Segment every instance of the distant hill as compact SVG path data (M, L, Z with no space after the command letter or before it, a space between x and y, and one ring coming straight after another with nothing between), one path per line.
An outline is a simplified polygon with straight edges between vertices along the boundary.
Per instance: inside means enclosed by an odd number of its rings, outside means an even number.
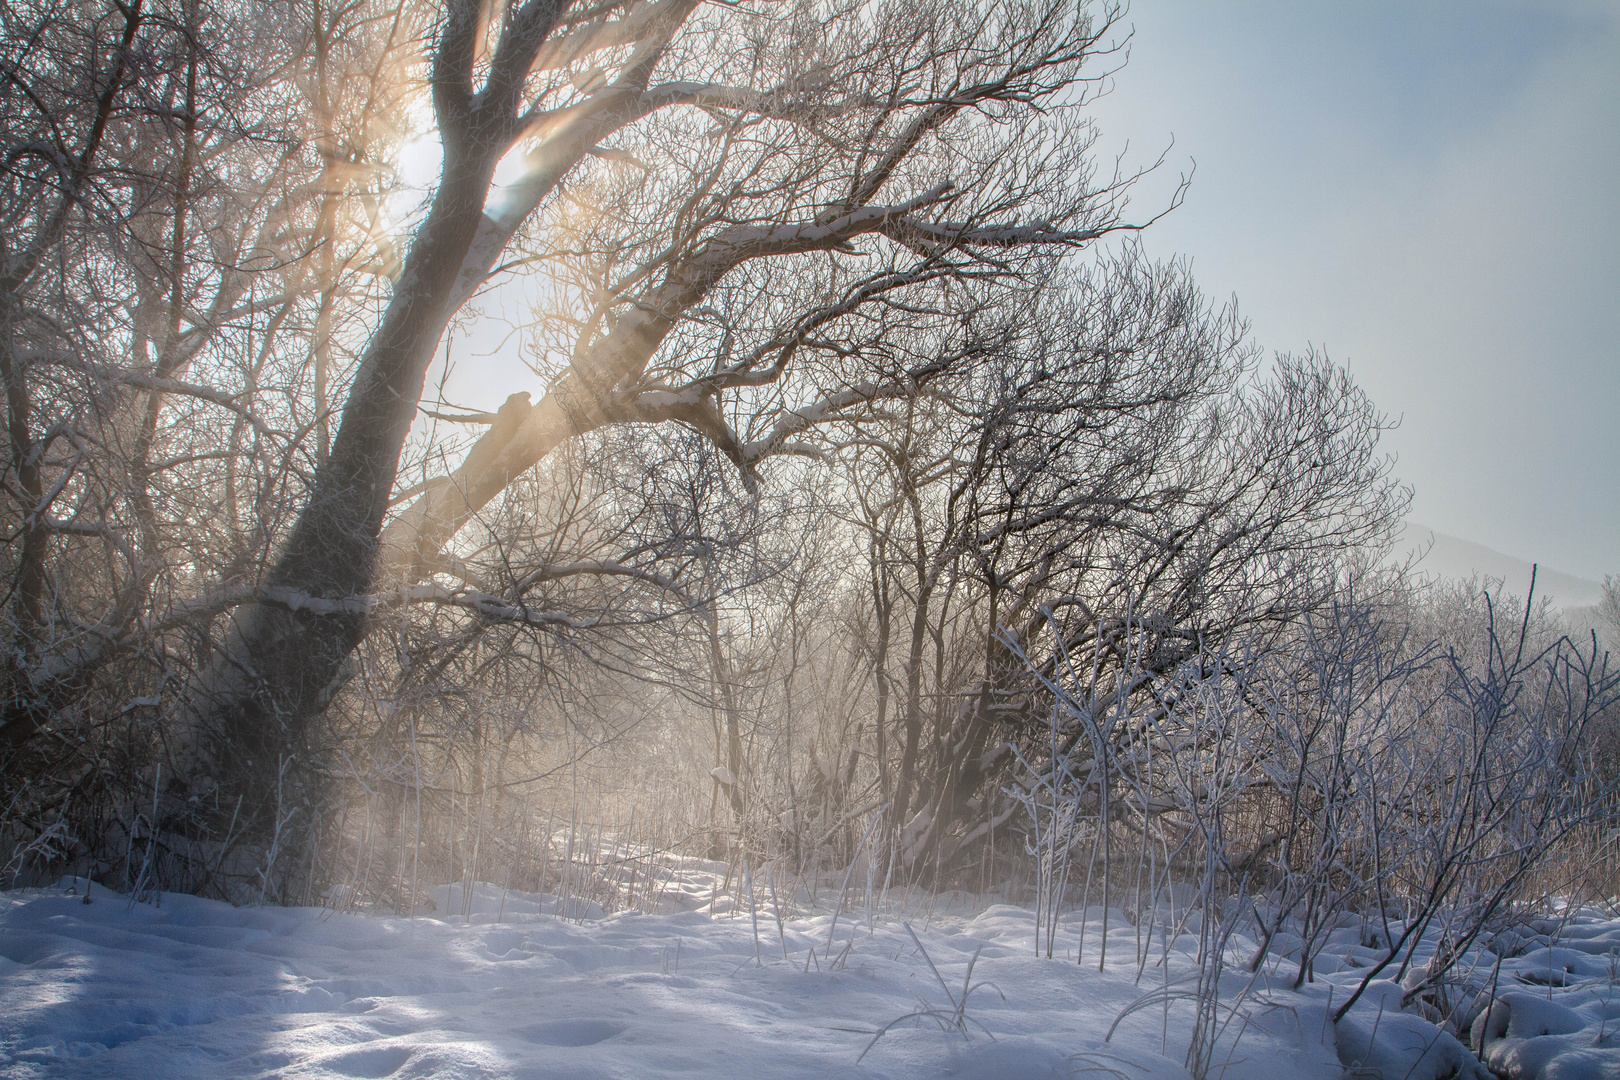
M1502 580L1504 591L1523 597L1530 586L1532 563L1509 556L1480 544L1438 532L1409 519L1398 534L1390 557L1399 562L1422 554L1415 565L1419 571L1451 578L1464 579L1474 575ZM1601 597L1601 583L1567 574L1540 564L1536 573L1536 595L1565 610L1595 605Z

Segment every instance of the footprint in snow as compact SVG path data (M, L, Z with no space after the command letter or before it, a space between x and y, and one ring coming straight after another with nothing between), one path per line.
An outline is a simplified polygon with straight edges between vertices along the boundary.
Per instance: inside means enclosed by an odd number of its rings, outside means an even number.
M324 1067L341 1076L357 1078L383 1078L391 1075L400 1069L411 1057L412 1049L406 1046L363 1048L349 1052L323 1062Z
M580 1047L594 1045L623 1033L626 1029L625 1025L604 1020L582 1019L570 1019L536 1024L520 1030L519 1034L530 1042L542 1045L562 1047Z

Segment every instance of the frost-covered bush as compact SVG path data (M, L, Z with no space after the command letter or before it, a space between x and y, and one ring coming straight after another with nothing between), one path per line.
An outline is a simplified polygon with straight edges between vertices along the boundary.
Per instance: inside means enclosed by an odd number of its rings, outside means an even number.
M1614 826L1613 774L1598 766L1599 737L1620 687L1603 651L1548 631L1522 605L1506 627L1487 597L1473 611L1482 624L1427 640L1393 607L1344 601L1303 619L1285 641L1208 647L1168 674L1141 668L1112 680L1084 656L1062 654L1045 684L1052 700L1045 756L1023 756L1026 778L1010 791L1026 807L1029 852L1039 868L1039 904L1049 937L1062 905L1105 898L1160 921L1198 912L1220 940L1200 956L1213 969L1239 962L1256 972L1268 958L1289 967L1295 988L1313 978L1315 962L1335 934L1356 926L1369 953L1359 985L1334 1011L1341 1020L1375 980L1395 980L1404 1005L1464 1033L1478 1009L1479 975L1458 976L1457 965L1490 934L1525 916L1533 901L1568 883L1569 857ZM1257 944L1248 956L1234 957L1224 942L1238 923Z

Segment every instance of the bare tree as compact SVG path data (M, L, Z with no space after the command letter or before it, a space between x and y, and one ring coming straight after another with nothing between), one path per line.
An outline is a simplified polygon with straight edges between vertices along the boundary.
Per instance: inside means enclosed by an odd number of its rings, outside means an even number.
M1406 499L1375 449L1383 422L1364 395L1321 358L1280 358L1264 377L1252 373L1256 357L1232 312L1208 307L1181 268L1151 266L1130 252L1119 260L1059 281L978 340L998 359L852 424L841 443L873 550L877 711L883 715L894 696L894 828L910 862L930 851L941 865L1011 811L998 795L1013 746L1024 745L1041 727L1044 695L1020 658L1052 633L1098 655L1109 678L1134 679L1126 670L1169 671L1198 649L1249 626L1280 631L1330 598L1347 556L1384 537ZM1065 752L1083 733L1069 729Z
M434 50L430 88L445 159L441 178L376 329L360 358L329 453L317 466L309 497L254 602L236 611L229 636L185 694L170 745L179 792L206 796L222 785L265 794L269 765L294 749L365 629L382 557L407 583L446 569L439 552L496 494L564 441L609 424L680 422L701 432L749 475L763 459L795 450L795 436L942 374L938 355L899 368L862 365L860 325L951 319L961 287L1014 273L1029 250L1076 247L1116 228L1121 181L1085 185L1084 65L1107 45L1114 12L1095 18L1059 2L1015 7L864 5L783 14L665 0L580 8L537 0L484 17L477 3L450 4ZM539 403L512 397L454 471L433 484L383 532L400 460L439 336L453 312L511 257L573 275L580 286L550 325L571 327L563 368ZM516 149L527 172L504 190L491 189L496 164ZM845 268L862 240L872 264Z

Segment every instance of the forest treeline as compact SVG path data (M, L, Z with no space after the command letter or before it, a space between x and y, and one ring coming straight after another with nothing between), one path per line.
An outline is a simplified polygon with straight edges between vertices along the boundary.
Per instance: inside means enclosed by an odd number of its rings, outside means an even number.
M1534 887L1609 887L1616 681L1601 633L1570 634L1544 603L1416 582L1382 559L1410 498L1377 445L1388 419L1326 356L1264 356L1233 306L1208 300L1182 263L1150 261L1131 239L1182 195L1138 215L1140 176L1096 160L1089 108L1122 64L1129 31L1117 6L1052 0L776 4L649 0L403 3L378 0L25 0L0 10L0 376L5 384L1 836L7 884L76 871L118 889L414 910L426 881L523 879L542 892L556 822L813 878L864 857L883 881L1023 892L1046 907L1189 880L1272 900L1270 931L1309 941L1341 911L1380 904L1457 919L1456 952ZM493 287L525 306L512 331L527 366L474 402L442 400L449 341ZM400 173L401 153L427 136L442 146L442 169L423 194Z

